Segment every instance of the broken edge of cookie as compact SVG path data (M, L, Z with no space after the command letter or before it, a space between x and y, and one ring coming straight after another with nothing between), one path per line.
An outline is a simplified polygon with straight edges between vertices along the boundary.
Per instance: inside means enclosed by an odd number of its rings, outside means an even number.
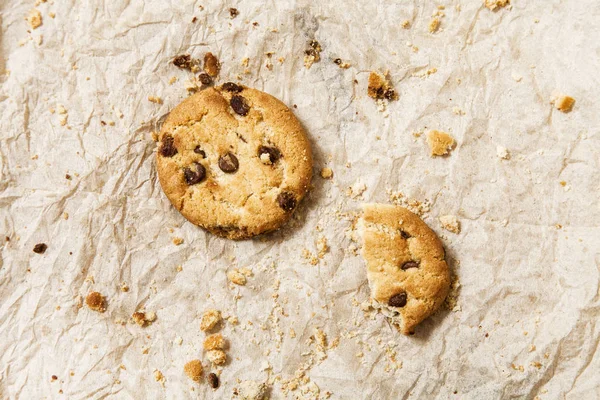
M416 326L436 311L443 303L448 293L450 285L450 276L443 247L437 235L417 216L403 207L380 204L364 204L362 216L358 220L356 228L360 236L363 257L367 265L367 274L370 291L370 306L379 311L404 335L412 335Z

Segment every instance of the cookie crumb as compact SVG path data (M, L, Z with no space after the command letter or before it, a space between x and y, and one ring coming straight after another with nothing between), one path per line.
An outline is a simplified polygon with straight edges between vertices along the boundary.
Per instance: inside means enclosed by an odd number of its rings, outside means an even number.
M98 292L92 292L87 295L85 302L87 306L92 310L103 314L106 310L106 300L104 296Z
M190 361L184 365L184 372L186 376L187 376L191 379L196 382L199 382L203 373L203 368L202 364L200 360L197 359L195 360Z
M154 376L155 380L161 384L164 387L166 379L162 373L161 371L157 370L154 371Z
M36 29L42 25L42 16L40 11L36 9L32 9L26 19L32 29Z
M508 150L504 147L500 145L498 145L496 149L496 153L498 158L506 160L510 159L510 154Z
M207 351L206 355L209 361L214 364L217 365L224 365L227 359L226 353L223 350L217 349L214 350L211 350Z
M156 314L153 312L143 312L139 311L133 313L132 316L133 321L141 327L145 327L150 325L150 324L156 320Z
M169 80L168 82L170 86L171 85L172 85L177 82L178 78L176 76L172 76Z
M218 376L214 373L211 372L208 376L208 382L212 389L217 389L219 386L219 380Z
M460 223L456 216L452 215L446 215L444 216L440 216L439 219L442 226L445 230L452 232L456 234L460 233Z
M128 292L130 288L129 287L126 283L122 283L120 288L122 292Z
M430 33L434 33L438 31L440 26L441 22L439 18L435 17L430 22L428 26L429 30Z
M510 0L484 0L484 6L493 11L499 8L505 7L506 6L510 4Z
M39 243L35 245L33 249L33 252L39 254L44 254L47 249L48 246L44 243Z
M309 42L309 46L307 50L305 50L304 64L307 69L310 69L313 64L320 61L320 54L322 51L320 44L316 40L312 40Z
M371 72L369 76L367 92L368 96L374 99L398 100L398 94L392 86L390 81L384 76L376 72Z
M208 309L210 310L205 311L201 318L200 327L201 331L209 331L215 328L222 320L221 312L213 309Z
M204 341L203 346L205 350L210 350L223 349L225 345L225 341L221 333L216 333L218 334L213 334L208 336Z
M409 29L411 25L410 21L408 20L404 20L401 25L403 29Z
M333 176L333 172L331 168L325 167L323 169L322 167L320 174L323 179L331 179Z
M241 382L239 390L239 394L242 400L262 400L266 397L267 388L266 384L250 380Z
M575 103L575 99L569 96L560 94L555 94L551 100L551 102L558 110L563 112L566 113L570 112L572 110Z
M189 54L183 54L175 57L172 61L173 64L178 68L191 70L191 68L194 63Z
M216 56L214 56L211 52L207 52L204 57L204 70L210 77L214 78L218 76L220 69L220 65L219 61Z
M175 237L172 239L172 243L177 246L178 246L184 243L184 239L179 237Z
M447 133L435 130L430 130L427 135L427 142L429 146L431 151L430 155L433 157L438 156L443 156L448 154L452 150L455 145L455 140Z
M246 276L237 269L234 269L227 272L227 276L230 282L234 283L234 284L242 286L246 285L247 281Z
M230 17L233 19L237 17L239 15L239 11L235 8L229 8Z
M459 107L455 106L452 110L455 115L457 115L461 116L465 115L465 111L463 110Z
M155 96L148 96L148 101L149 101L156 104L163 104L163 100L159 97Z

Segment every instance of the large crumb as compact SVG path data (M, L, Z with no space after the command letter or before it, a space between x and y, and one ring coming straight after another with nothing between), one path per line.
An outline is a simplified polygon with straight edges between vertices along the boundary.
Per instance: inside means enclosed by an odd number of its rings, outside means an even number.
M376 99L380 99L397 100L398 96L396 92L389 81L386 77L376 72L371 72L369 76L368 86L367 91L369 97Z
M315 40L311 40L309 43L309 48L305 51L304 64L307 69L310 69L313 64L320 61L320 54L322 49L319 43Z
M214 56L211 52L207 52L204 57L204 70L209 76L213 77L213 78L218 76L220 69L220 64L216 56Z
M430 33L434 33L438 31L440 26L441 22L439 18L436 17L432 19L429 24L429 31Z
M211 350L207 351L206 355L209 361L214 364L217 365L224 365L227 359L226 353L223 350L217 349L214 350Z
M431 156L443 156L449 154L450 150L455 146L455 140L448 134L440 131L434 130L430 130L427 135L427 142L430 148L431 152Z
M133 313L132 316L133 321L140 326L143 327L149 326L150 324L156 320L156 314L153 312L143 312L139 311Z
M333 176L333 172L331 168L325 167L323 169L322 167L320 174L323 179L331 179Z
M456 216L452 215L446 215L444 216L440 216L439 219L441 224L443 228L449 231L457 234L460 233L460 223Z
M42 16L40 11L36 9L32 9L26 19L32 29L35 29L42 25Z
M223 349L225 345L225 341L222 335L222 334L219 333L208 336L204 341L203 346L205 350L210 350Z
M189 361L189 362L184 365L184 373L191 379L196 382L199 382L203 373L203 367L201 361L196 359L196 360Z
M210 310L205 311L201 319L200 328L203 331L209 331L213 329L220 323L222 319L221 312L213 309L208 309Z
M104 296L98 292L90 292L86 298L86 304L91 310L96 311L102 313L106 311L106 301Z
M184 239L179 237L174 237L171 242L177 246L178 246L184 243Z
M241 271L237 269L234 269L227 272L227 276L229 281L237 285L243 286L246 285L247 281L246 277Z
M484 6L493 11L499 8L505 7L506 6L510 4L510 0L484 0Z
M572 110L575 103L575 99L569 96L560 94L555 94L551 100L551 101L558 110L563 112L566 113L570 112Z
M239 393L242 400L262 400L266 397L267 387L265 383L259 383L255 381L247 380L249 381L244 381L240 384Z

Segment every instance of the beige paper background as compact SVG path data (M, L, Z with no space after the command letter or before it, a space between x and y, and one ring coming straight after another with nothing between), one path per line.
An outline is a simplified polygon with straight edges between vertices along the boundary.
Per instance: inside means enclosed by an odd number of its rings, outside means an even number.
M51 1L39 5L44 25L31 32L24 18L35 2L0 0L1 27L0 88L0 232L11 241L0 240L0 398L137 399L231 398L239 380L270 381L272 398L314 398L308 387L337 399L593 399L600 398L599 313L600 237L599 38L600 3L595 0L513 1L513 8L491 12L478 1L364 1L360 2L260 1ZM189 224L170 206L156 178L152 130L186 94L183 82L191 76L168 62L183 51L200 58L207 50L216 53L223 63L220 81L236 80L273 94L292 107L310 135L315 156L315 173L327 164L336 174L331 182L318 178L291 225L261 240L233 242L216 238ZM369 297L363 261L348 251L349 216L364 201L390 202L386 188L432 205L424 220L441 236L460 284L459 311L443 310L422 324L415 337L402 337L379 316L371 320L358 305ZM214 393L205 382L197 386L182 374L183 363L203 356L199 317L204 309L213 307L239 319L240 325L226 324L222 332L231 343L220 389ZM382 113L365 93L369 70L387 70L401 97ZM411 133L432 128L447 131L457 139L457 147L447 159L430 159L424 139ZM149 328L114 323L143 306L158 313L158 320ZM101 315L79 307L80 299L94 289L108 296L108 311ZM289 380L308 361L310 384L284 395L276 377ZM578 99L572 113L554 111L548 100L556 88ZM322 61L308 70L303 67L303 49L315 37L323 45ZM246 287L227 287L226 270L246 266L255 272ZM331 250L313 267L301 256L305 248L314 253L322 234ZM457 214L463 226L459 236L441 230L438 215ZM324 355L308 340L318 326L336 346ZM446 6L439 33L430 34L427 26L438 4ZM345 191L357 182L367 185L362 196L353 200ZM60 126L61 115L49 111L60 103L68 112L68 126ZM495 155L498 144L510 150L511 160L501 160ZM49 244L44 256L30 251L38 241ZM338 56L352 65L342 70L331 61ZM156 368L166 376L164 387L153 379ZM273 70L266 68L266 52L273 52ZM147 96L161 96L163 105L149 103ZM237 18L229 19L229 6L241 11ZM391 369L393 352L402 369ZM175 247L172 237L182 237L185 243ZM405 18L412 22L410 30L400 27ZM128 294L120 291L122 281L130 286ZM249 57L248 75L240 62ZM432 67L436 74L416 78Z

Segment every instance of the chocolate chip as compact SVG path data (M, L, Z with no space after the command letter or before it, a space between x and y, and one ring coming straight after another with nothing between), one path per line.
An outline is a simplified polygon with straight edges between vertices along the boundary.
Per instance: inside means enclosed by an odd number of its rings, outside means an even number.
M171 135L167 134L166 133L163 138L162 144L160 148L160 154L164 157L173 157L178 152L177 149L174 144L174 139Z
M235 18L238 14L239 16L239 11L235 8L229 8L230 17L233 18Z
M34 252L38 254L43 254L47 249L47 245L44 243L39 243L34 246L33 251Z
M265 146L260 145L258 149L258 157L262 159L263 154L267 154L269 158L270 163L274 163L278 161L281 156L280 152L277 148L273 147Z
M209 74L205 73L202 73L198 75L198 77L199 81L204 85L208 85L212 84L213 80Z
M400 230L400 234L402 238L406 240L407 239L411 237L408 233L402 230Z
M388 302L389 307L404 307L407 303L407 295L404 291L400 293L396 294L391 297Z
M179 68L186 69L190 69L192 64L191 57L189 54L183 54L185 55L180 55L174 58L173 60L173 64Z
M338 65L340 65L342 62L341 58L337 58L333 60L334 63Z
M218 376L214 373L210 373L208 376L208 380L211 387L211 388L216 389L219 387L219 380Z
M413 261L407 261L409 262L405 262L401 267L402 270L406 270L412 268L419 268L419 262Z
M397 97L396 93L394 89L387 89L384 93L383 95L386 99L391 100L395 100Z
M313 49L315 49L319 51L321 51L320 43L315 40L311 40L309 44Z
M229 92L236 93L243 91L243 87L240 86L232 82L227 82L222 85L222 89Z
M249 112L250 108L243 97L238 95L233 95L230 101L230 104L234 111L238 114L242 116L246 116Z
M187 184L190 185L198 184L204 180L206 176L206 171L203 165L194 161L192 168L184 168L184 177Z
M287 211L291 211L296 207L297 203L296 199L292 193L286 192L282 192L277 196L277 201L279 205L283 210Z
M233 173L237 171L239 167L239 163L236 156L230 152L228 152L220 157L218 163L219 167L223 172L228 173Z
M193 152L202 156L202 158L206 158L206 154L205 151L203 151L199 145L195 147L193 151L195 151Z

